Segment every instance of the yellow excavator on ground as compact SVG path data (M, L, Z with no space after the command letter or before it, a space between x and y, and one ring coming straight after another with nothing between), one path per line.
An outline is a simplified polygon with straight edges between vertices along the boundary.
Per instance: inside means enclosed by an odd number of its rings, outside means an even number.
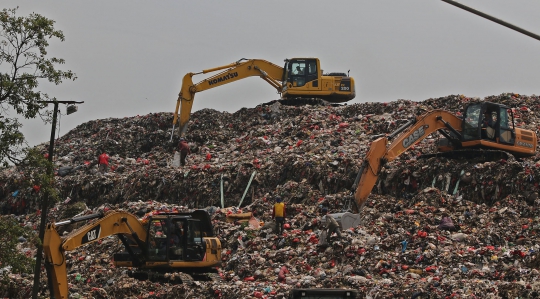
M241 59L233 63L215 68L207 69L197 73L188 73L184 76L174 115L173 126L173 133L179 117L179 135L181 136L185 134L190 116L194 98L196 93L237 81L252 76L259 76L277 90L284 102L310 103L310 100L321 100L332 103L343 103L355 98L355 80L344 73L332 73L324 74L318 58L294 58L286 59L284 67L259 59ZM192 79L194 75L211 73L217 71L221 72L195 84Z
M537 147L537 136L534 131L517 128L514 123L514 116L511 108L501 104L486 102L476 102L468 105L461 118L445 110L431 110L409 121L389 135L382 136L373 141L367 153L354 184L356 207L353 209L357 212L361 209L375 185L382 167L386 163L394 160L414 145L437 131L444 136L439 142L438 147L439 153L433 155L470 158L482 156L488 159L513 156L518 158L535 156Z
M160 211L150 213L141 219L128 212L111 210L107 212L76 217L65 221L48 224L45 232L43 247L46 259L45 265L48 276L51 298L62 299L68 299L68 290L66 260L65 252L73 250L79 247L113 235L118 236L124 246L125 250L114 255L114 265L118 267L131 267L139 270L131 273L133 277L140 279L177 279L183 282L194 280L210 280L218 277L216 267L221 261L221 242L214 235L210 217L205 210L197 210L190 212L182 212L174 211L170 212ZM62 226L88 220L93 220L63 237L60 236L57 229Z

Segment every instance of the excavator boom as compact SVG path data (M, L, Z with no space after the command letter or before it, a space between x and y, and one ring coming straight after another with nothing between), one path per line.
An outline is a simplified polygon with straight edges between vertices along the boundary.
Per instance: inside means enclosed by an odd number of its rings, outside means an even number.
M360 171L360 179L355 193L355 197L358 209L361 209L368 197L377 181L382 165L395 159L413 145L422 140L434 132L444 128L456 131L455 133L459 134L455 128L460 128L462 120L446 110L433 110L417 117L415 120L408 123L388 136L381 137L372 142ZM388 141L392 138L398 136L391 144L387 146Z
M253 76L258 76L271 85L282 97L281 101L292 104L299 103L322 103L326 102L335 103L343 103L351 100L356 96L354 79L343 73L335 73L323 74L318 58L293 58L285 60L285 66L281 67L265 60L257 59L243 59L230 64L201 71L197 73L189 73L184 76L174 115L172 136L179 117L179 135L183 136L186 132L192 108L194 98L196 93ZM222 71L197 83L193 83L193 75L212 73L212 72Z
M140 240L146 240L146 231L135 216L129 213L121 211L116 211L103 215L95 214L92 218L104 217L97 221L86 225L72 232L64 237L60 237L55 226L65 223L48 224L45 233L43 248L46 258L46 262L48 268L49 284L51 288L51 293L57 299L67 299L68 295L67 274L65 256L64 252L73 250L78 247L91 243L112 235L124 234L135 235ZM91 219L91 218L83 216L69 222L73 223Z
M437 131L443 135L448 143L439 147L439 151L447 153L451 152L472 153L468 149L475 151L482 150L488 150L488 152L503 152L515 157L530 157L536 155L537 137L534 131L514 127L512 109L501 104L487 102L469 103L464 112L463 119L450 112L439 109L428 111L403 125L394 132L388 135L380 137L373 141L360 168L354 187L356 205L355 210L359 210L363 207L377 180L382 167L386 163L394 160L414 145ZM496 121L489 124L489 119ZM387 143L392 139L391 144ZM484 115L484 120L480 117Z
M198 73L189 73L184 76L180 93L179 94L174 115L173 125L177 125L178 115L180 120L179 127L180 136L185 133L191 113L194 98L196 93L217 87L249 77L254 76L259 76L275 88L280 94L282 90L282 81L284 74L284 68L267 61L258 59L242 59L234 63L219 67L204 70ZM225 70L217 74L199 82L194 84L192 80L193 75L204 74L221 70ZM180 109L180 115L178 114Z

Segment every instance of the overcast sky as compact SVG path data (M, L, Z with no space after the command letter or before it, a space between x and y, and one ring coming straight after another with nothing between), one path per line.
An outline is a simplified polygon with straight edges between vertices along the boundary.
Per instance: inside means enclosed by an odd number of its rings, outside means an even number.
M84 101L76 114L61 117L60 130L61 136L81 123L96 119L129 117L157 112L173 112L183 76L187 73L228 64L242 58L259 58L283 66L283 59L295 57L319 57L324 72L348 72L355 79L357 95L351 103L404 100L418 101L455 94L477 97L513 92L527 95L540 94L540 41L524 35L438 0L270 1L243 0L227 1L50 1L3 0L3 8L19 7L17 16L25 16L34 12L56 21L55 28L64 31L66 42L55 41L49 49L49 54L67 60L62 69L75 71L79 79L56 86L40 85L40 89L61 100ZM278 98L275 89L256 76L197 94L192 111L206 108L234 112L243 107L252 107ZM540 0L461 0L460 2L540 35ZM25 121L24 133L31 146L49 140L51 127L35 120ZM193 78L195 82L205 79L204 74Z

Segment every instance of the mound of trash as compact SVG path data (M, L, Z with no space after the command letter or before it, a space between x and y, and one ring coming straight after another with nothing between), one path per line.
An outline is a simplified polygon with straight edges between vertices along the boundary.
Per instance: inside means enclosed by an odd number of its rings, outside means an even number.
M538 234L540 227L538 215L538 182L540 155L523 159L484 161L438 157L419 159L421 155L433 153L438 136L430 136L385 166L361 214L361 225L343 230L341 238L333 234L329 243L322 236L321 206L327 207L332 214L347 211L353 207L351 190L373 136L392 132L410 119L431 109L444 109L458 115L469 102L485 100L511 106L516 126L538 132L540 124L540 97L508 94L479 99L456 95L416 102L405 100L383 103L366 103L334 107L322 106L283 106L278 103L242 109L234 113L203 109L192 114L187 136L192 151L183 167L177 161L177 137L170 137L171 113L158 113L141 116L91 121L80 125L55 141L56 185L62 200L50 210L50 219L62 220L74 205L82 206L81 213L91 213L103 209L121 209L134 213L175 208L206 209L211 212L215 231L223 245L220 281L195 281L192 285L139 281L129 277L126 269L113 267L110 257L122 247L116 238L110 237L67 253L70 293L73 298L286 298L291 288L346 288L358 290L360 298L413 298L480 297L485 298L538 297ZM30 188L22 165L0 172L0 203L3 214L14 214L22 225L38 229L40 188ZM0 289L0 297L27 298L31 288L34 275L9 273L10 283ZM270 225L273 202L278 196L287 204L287 230L279 237ZM225 219L229 210L251 211L260 225L229 223ZM97 157L104 150L111 158L106 173L98 170ZM21 241L19 250L29 255L36 255L32 245ZM42 289L46 293L46 274L42 272ZM49 145L45 143L38 146L45 155Z

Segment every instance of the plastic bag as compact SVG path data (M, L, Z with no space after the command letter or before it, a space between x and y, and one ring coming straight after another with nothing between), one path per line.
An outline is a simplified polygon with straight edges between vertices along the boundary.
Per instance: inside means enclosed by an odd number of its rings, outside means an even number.
M255 229L259 229L260 228L260 224L259 220L252 216L249 221L250 226Z

